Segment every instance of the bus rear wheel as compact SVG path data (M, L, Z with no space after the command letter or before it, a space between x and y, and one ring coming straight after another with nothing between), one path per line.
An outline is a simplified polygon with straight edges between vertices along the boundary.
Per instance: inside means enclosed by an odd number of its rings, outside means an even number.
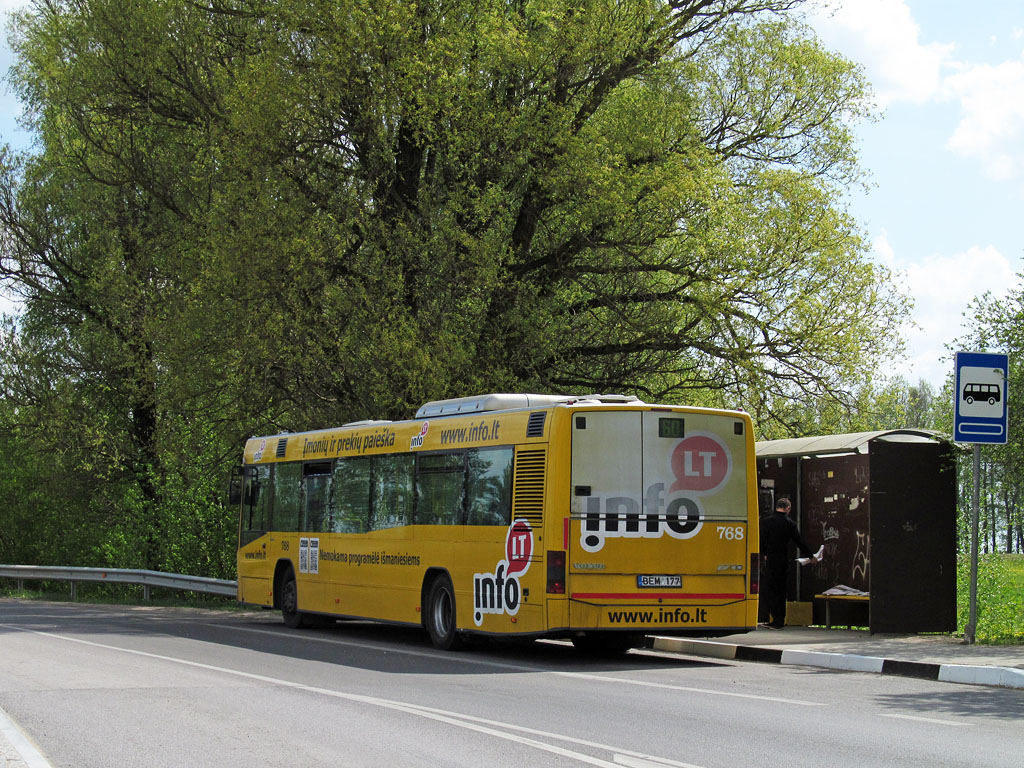
M427 594L426 608L424 620L431 642L437 648L443 650L454 650L461 646L461 641L456 628L456 615L454 590L450 579L446 576L439 576L432 581Z

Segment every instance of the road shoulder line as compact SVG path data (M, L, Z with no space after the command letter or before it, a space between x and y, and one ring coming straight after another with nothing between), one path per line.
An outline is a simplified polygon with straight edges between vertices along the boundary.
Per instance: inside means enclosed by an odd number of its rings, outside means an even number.
M4 740L9 747L28 768L52 768L52 766L4 710L0 707L0 755L5 752Z

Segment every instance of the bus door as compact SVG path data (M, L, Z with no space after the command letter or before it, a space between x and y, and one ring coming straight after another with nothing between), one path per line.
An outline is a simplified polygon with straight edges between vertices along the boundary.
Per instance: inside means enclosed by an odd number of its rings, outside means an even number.
M301 513L299 548L299 574L319 575L320 533L325 530L324 525L327 513L330 484L331 462L312 462L303 465L300 507ZM318 591L306 589L307 594L319 595Z

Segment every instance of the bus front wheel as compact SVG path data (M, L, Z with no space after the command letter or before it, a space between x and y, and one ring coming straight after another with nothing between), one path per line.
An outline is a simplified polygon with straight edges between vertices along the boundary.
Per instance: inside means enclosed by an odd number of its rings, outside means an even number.
M425 619L426 628L432 643L436 648L443 650L456 650L461 644L456 628L456 618L454 589L450 580L447 576L439 576L432 581L428 592Z
M281 584L280 603L283 621L286 626L293 629L306 626L306 621L304 615L298 609L297 586L294 573L289 569L283 578Z

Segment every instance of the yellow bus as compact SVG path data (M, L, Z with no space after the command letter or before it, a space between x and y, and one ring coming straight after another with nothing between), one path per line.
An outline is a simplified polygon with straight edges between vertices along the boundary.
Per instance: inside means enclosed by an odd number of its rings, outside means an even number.
M246 443L243 462L238 559L238 600L281 610L288 627L345 617L422 626L436 647L451 650L470 635L570 638L578 648L619 652L640 643L646 634L711 636L751 630L756 626L758 581L757 503L751 419L742 412L647 404L629 396L597 395L582 397L524 394L492 394L426 403L411 421L362 421L332 429L252 438Z

